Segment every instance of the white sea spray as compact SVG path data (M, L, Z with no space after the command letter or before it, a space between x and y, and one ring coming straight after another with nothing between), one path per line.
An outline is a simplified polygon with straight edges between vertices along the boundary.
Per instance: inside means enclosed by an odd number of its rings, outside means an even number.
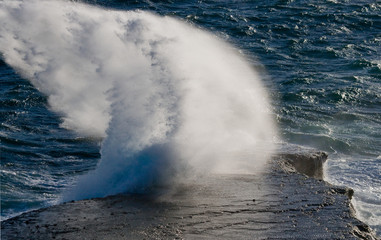
M4 60L32 82L42 92L47 95L51 108L62 115L62 126L88 136L102 137L101 159L96 170L79 178L77 185L65 193L64 200L98 197L124 192L139 192L157 184L172 183L194 173L201 174L218 172L231 173L254 173L260 171L274 148L273 139L276 135L276 128L271 116L268 97L256 71L236 49L209 33L171 17L164 17L141 11L112 11L77 3L61 1L4 1L0 3L0 47Z

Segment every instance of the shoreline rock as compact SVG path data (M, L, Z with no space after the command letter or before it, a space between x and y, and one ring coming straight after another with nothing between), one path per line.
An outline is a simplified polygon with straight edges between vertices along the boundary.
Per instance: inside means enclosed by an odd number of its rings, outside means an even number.
M123 194L101 198L69 202L29 212L1 222L1 239L145 239L302 239L377 239L370 227L355 218L354 210L350 201L353 194L353 190L332 185L322 180L323 164L327 157L326 153L305 153L301 154L278 154L270 164L268 170L262 175L218 175L185 185L180 185L168 191L136 195Z
M354 192L352 188L337 186L333 185L323 180L323 165L329 155L323 152L311 152L313 153L291 154L280 154L276 158L275 171L281 171L277 173L281 175L283 171L293 176L292 180L295 180L295 177L302 181L302 185L307 187L310 186L310 195L305 209L308 209L311 205L316 207L306 211L301 208L303 214L309 215L313 218L322 218L318 215L324 215L328 223L335 220L338 221L342 221L341 225L347 224L350 233L358 239L379 239L371 228L360 220L356 218L355 210L351 202ZM286 188L287 190L291 190L291 192L283 191L284 198L287 199L289 195L292 195L292 189ZM343 235L338 234L337 239L348 239L348 236L344 232ZM320 204L311 203L316 196L320 200ZM325 213L323 214L318 214L322 209ZM330 226L326 224L328 229L335 225ZM313 191L317 188L317 191Z
M324 152L318 152L314 153L305 153L293 154L289 153L281 154L278 156L282 159L287 163L291 164L295 169L298 172L317 179L323 179L323 165L326 161L328 157L328 155ZM288 169L284 165L285 170Z

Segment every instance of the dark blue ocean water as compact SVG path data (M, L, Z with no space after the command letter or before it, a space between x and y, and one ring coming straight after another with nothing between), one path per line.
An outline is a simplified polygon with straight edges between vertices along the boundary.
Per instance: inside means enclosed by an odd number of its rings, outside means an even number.
M173 16L210 32L230 43L241 51L258 71L271 97L273 116L278 125L281 145L293 145L318 149L328 152L329 158L326 168L326 179L332 183L352 187L355 191L354 203L359 217L380 231L381 223L381 33L381 3L374 1L317 0L313 1L177 1L82 1L102 8L125 11L138 10L148 11L164 16ZM88 137L62 127L62 116L49 105L47 96L38 91L18 69L10 67L3 58L0 63L1 137L1 218L5 219L27 210L48 206L57 202L63 189L73 184L77 176L95 168L100 158L100 138Z

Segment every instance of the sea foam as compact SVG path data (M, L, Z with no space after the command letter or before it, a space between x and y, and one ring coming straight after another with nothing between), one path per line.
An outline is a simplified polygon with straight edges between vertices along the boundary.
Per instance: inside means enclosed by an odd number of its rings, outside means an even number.
M4 60L48 96L50 108L62 115L62 126L87 136L102 137L101 159L96 169L78 178L78 184L65 193L64 200L98 197L124 192L140 192L157 185L173 182L194 174L225 173L255 173L261 169L274 148L273 139L276 134L275 124L271 116L268 95L254 68L237 49L208 32L172 17L165 17L142 11L112 11L73 2L59 1L4 1L0 2L0 51Z

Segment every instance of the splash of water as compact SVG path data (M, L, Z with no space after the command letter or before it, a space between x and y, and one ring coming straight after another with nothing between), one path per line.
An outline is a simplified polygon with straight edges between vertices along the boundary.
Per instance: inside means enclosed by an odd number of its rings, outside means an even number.
M60 1L2 1L0 5L0 51L5 61L16 69L48 97L51 108L62 115L62 126L86 135L103 137L100 162L96 170L79 178L78 184L66 194L65 200L102 196L128 191L141 191L148 187L181 178L187 172L245 172L252 173L261 168L271 154L275 132L275 126L270 116L268 98L256 72L236 49L209 33L174 18L157 16L151 13L138 11L111 11L77 3Z

